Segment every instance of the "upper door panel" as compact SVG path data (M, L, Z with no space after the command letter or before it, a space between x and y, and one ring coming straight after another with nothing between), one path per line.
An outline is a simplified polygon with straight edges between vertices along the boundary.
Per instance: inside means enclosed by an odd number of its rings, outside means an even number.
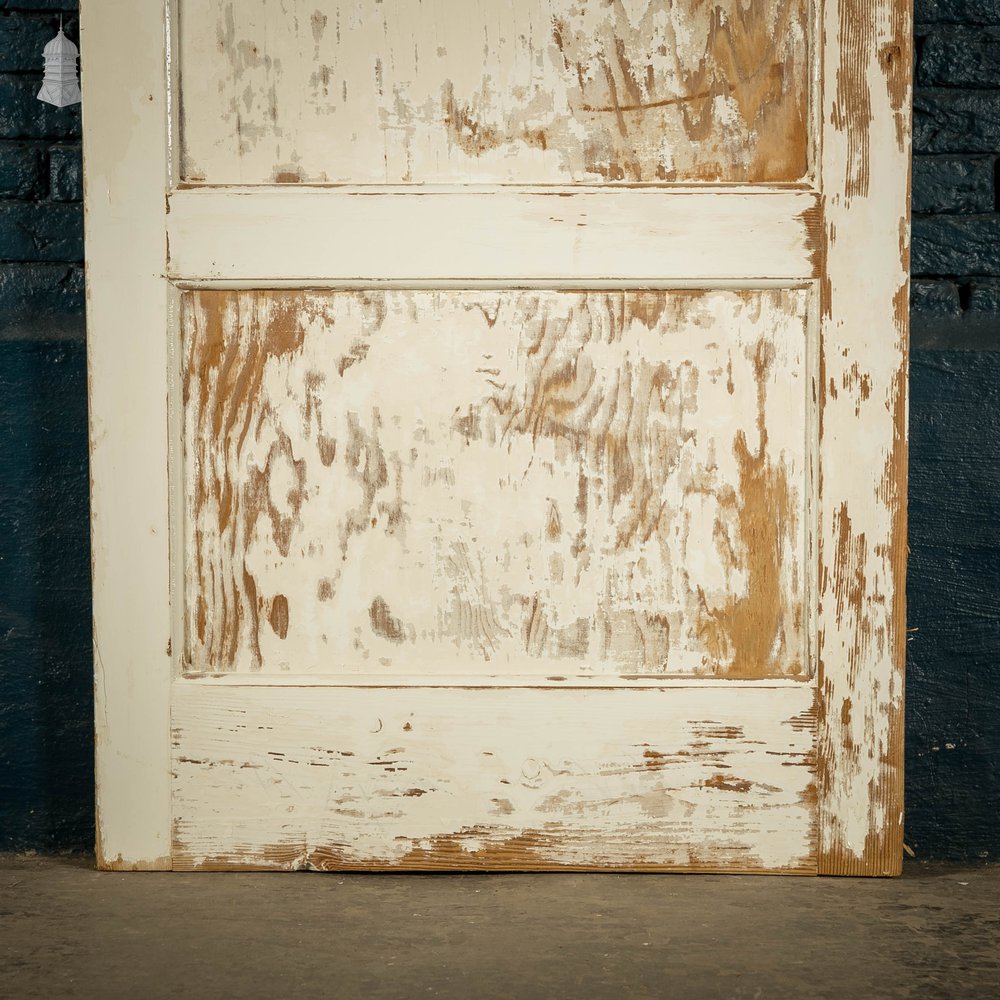
M801 181L810 174L810 5L807 0L355 0L283 0L280 18L269 0L201 0L180 3L182 178L191 182L258 184L295 182L369 184L575 184L698 182L768 183Z

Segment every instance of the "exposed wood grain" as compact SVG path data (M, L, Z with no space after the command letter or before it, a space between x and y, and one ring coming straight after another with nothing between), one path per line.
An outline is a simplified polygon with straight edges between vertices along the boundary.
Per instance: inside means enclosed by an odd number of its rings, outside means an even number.
M182 4L180 53L183 81L184 178L219 183L292 183L310 180L364 183L433 182L647 182L687 180L758 182L800 180L808 171L809 19L807 0L677 0L618 0L599 3L547 0L502 4L473 0L372 0L346 5L313 0L290 0L281 6L280 28L268 0L214 0Z
M187 549L188 664L190 669L387 673L550 673L702 674L733 677L805 676L810 670L805 641L807 291L772 289L755 291L545 292L200 292L186 296L185 434L190 526Z
M821 696L821 871L834 874L897 875L902 864L902 728L905 619L908 294L911 10L908 0L840 0L827 4L826 115L823 162L827 246L821 366L820 690Z
M810 686L747 690L734 685L714 691L709 702L702 691L579 692L572 713L563 713L565 693L554 691L467 691L262 688L218 688L206 683L178 682L174 689L175 866L179 869L276 868L680 869L815 872L814 706Z
M171 277L192 280L223 279L257 283L338 279L362 282L571 280L578 284L589 279L654 282L666 279L699 281L763 279L792 281L817 277L825 235L815 193L783 190L668 192L648 188L611 191L588 188L529 193L505 189L402 193L398 188L376 194L353 190L271 187L261 190L213 188L179 190L170 195L168 222Z

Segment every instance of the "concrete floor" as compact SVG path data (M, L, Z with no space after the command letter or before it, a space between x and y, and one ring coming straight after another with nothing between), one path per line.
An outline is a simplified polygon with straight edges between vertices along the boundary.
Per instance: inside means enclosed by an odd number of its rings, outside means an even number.
M581 875L367 875L115 874L94 872L86 859L0 858L0 996L15 998L286 998L559 998L763 998L1000 997L1000 867L910 866L901 880L877 881L719 876Z

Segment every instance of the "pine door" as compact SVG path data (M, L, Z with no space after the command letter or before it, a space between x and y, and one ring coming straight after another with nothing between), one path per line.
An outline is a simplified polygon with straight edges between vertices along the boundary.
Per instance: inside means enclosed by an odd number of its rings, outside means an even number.
M83 8L100 866L112 868L237 869L593 869L892 874L901 866L910 19L907 0L244 0L88 1Z

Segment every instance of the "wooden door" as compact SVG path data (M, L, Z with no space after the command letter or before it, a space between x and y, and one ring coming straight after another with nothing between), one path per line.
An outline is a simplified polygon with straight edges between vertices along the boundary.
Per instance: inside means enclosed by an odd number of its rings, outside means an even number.
M422 0L210 0L131 4L89 0L83 10L93 493L99 865L112 868L607 869L893 874L900 868L904 610L910 12L906 0Z

